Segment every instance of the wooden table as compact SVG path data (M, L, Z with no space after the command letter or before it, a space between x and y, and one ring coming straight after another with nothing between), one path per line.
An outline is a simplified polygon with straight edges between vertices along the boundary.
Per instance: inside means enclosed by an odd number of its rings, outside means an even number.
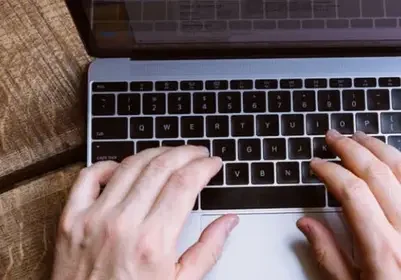
M90 61L80 40L74 25L63 0L0 0L0 192L4 192L0 196L0 279L49 279L54 241L57 222L69 189L78 171L82 168L85 157L85 105L86 95L84 87L85 72Z

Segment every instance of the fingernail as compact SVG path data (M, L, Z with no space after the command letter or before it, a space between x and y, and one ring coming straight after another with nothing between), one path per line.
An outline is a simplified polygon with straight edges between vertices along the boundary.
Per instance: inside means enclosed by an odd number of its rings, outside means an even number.
M239 221L239 217L238 216L234 216L230 218L227 222L227 230L229 233L238 225Z
M310 165L311 165L322 163L327 161L320 158L316 157L312 159Z
M204 146L197 146L202 149L205 154L209 155L210 153L209 149Z
M332 140L335 140L343 136L336 130L334 129L330 130L329 130L326 135L327 137L328 138Z
M214 156L211 158L222 163L222 158L220 157Z
M306 238L310 241L311 235L311 229L308 224L302 224L298 222L297 221L297 226L300 231L304 234Z
M367 136L364 132L360 131L358 131L353 135L353 139L358 140L362 140L366 138Z

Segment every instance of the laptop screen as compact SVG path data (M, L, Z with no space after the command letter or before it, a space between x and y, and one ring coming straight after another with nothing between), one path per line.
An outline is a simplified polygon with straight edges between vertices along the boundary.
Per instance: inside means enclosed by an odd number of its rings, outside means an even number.
M361 46L366 45L401 46L401 0L395 0L93 0L86 11L97 46L103 49L119 50L124 49L171 48L183 48L188 49L200 47L212 48L216 47L271 46L277 47L286 46L310 46L314 47L325 46L334 47Z

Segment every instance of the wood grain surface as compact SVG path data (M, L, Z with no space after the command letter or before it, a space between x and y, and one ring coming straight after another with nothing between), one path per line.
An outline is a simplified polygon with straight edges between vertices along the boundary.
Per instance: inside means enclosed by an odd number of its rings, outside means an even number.
M83 164L76 164L48 174L40 178L34 179L28 182L21 183L12 190L8 192L4 193L0 196L0 279L7 280L24 280L28 279L37 280L42 280L49 279L52 266L55 239L57 230L58 220L66 200L70 188Z
M49 158L75 149L85 143L85 90L80 88L87 66L90 61L80 40L72 20L63 0L0 0L0 190L2 182L1 178L33 166L37 163L43 163Z

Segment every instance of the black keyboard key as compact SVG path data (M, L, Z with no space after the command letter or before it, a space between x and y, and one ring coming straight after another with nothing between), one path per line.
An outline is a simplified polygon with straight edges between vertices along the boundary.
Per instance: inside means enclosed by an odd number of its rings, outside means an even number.
M304 119L303 115L299 114L293 114L289 115L282 115L281 118L281 130L282 134L287 136L288 135L294 136L295 135L303 135L304 133Z
M93 118L92 121L92 139L126 139L128 136L128 120L125 118Z
M115 113L115 96L112 94L96 94L92 95L92 114L96 116L114 115Z
M400 87L401 85L401 79L398 77L382 77L384 78L379 78L379 86L382 87Z
M218 104L219 112L222 113L240 113L241 111L241 93L239 92L219 92L218 95Z
M279 162L276 164L277 178L277 183L282 184L300 183L299 182L299 173L300 175L299 168L299 163L297 162Z
M223 161L232 161L236 160L236 145L235 140L229 139L225 139L227 140L214 140L213 143L213 156L221 157Z
M326 207L325 191L325 186L299 186L295 187L291 186L281 186L279 187L258 187L252 188L246 187L224 188L208 188L203 190L201 194L201 209L206 210L220 210L253 209L289 208L305 208Z
M181 90L186 91L198 91L203 90L203 81L182 81L181 80L180 85Z
M216 96L214 92L199 92L193 94L193 109L194 113L200 114L204 114L215 113L216 111Z
M189 114L191 111L191 97L190 93L187 93L182 92L178 93L169 93L168 96L168 113L171 114Z
M348 78L332 78L334 79L330 79L330 83L329 81L330 87L335 88L348 88L352 87L352 79Z
M392 92L392 108L395 110L401 110L401 89L393 89Z
M272 163L252 163L251 166L251 178L252 184L260 185L264 185L273 184L274 182L274 164Z
M130 86L130 90L133 91L153 91L153 82L149 81L140 81L136 82L131 82Z
M290 92L288 91L269 91L268 94L268 106L269 112L290 112L291 110L291 99Z
M236 116L232 116L231 119L231 128L232 136L253 136L254 134L254 117L252 116L243 115L240 115Z
M266 93L262 91L257 91L253 92L244 92L243 95L243 108L244 112L248 113L255 112L266 112Z
M178 138L179 133L178 132L178 117L157 117L156 120L155 129L156 127L156 137L159 138Z
M315 111L316 109L315 91L293 91L293 110L296 112L300 112Z
M208 116L206 119L206 136L209 137L228 137L229 135L229 120L228 116Z
M401 113L382 113L381 116L381 129L383 134L388 134L401 133Z
M129 141L122 142L92 142L92 164L101 161L107 161L111 160L112 161L121 162L125 158L134 154L134 146L133 142Z
M376 134L379 132L378 121L378 117L377 113L357 113L356 116L356 129L357 131L361 131L367 134Z
M96 82L92 83L92 91L95 92L124 92L128 91L128 83L126 82Z
M233 89L245 90L248 89L253 89L253 81L251 80L233 80L231 81L230 82L230 88Z
M371 87L375 87L377 86L377 82L376 78L355 78L354 81L354 86L357 87L362 88Z
M329 193L328 194L328 206L331 207L341 207L341 206L340 202L337 201L334 197L334 196Z
M242 139L238 140L238 154L239 160L260 160L261 158L261 141L258 139Z
M143 104L142 102L143 110L143 114L148 115L161 114L165 114L166 112L166 95L162 93L145 93L147 94L143 94Z
M364 90L345 90L342 92L343 102L343 109L346 111L361 111L365 110L365 94Z
M209 90L224 90L228 89L228 81L224 80L208 80L210 81L206 81L206 89Z
M302 182L305 183L319 183L320 181L313 171L310 167L310 162L302 162L301 164Z
M210 151L211 151L211 147L210 140L188 140L187 143L189 145L198 146L202 146L206 148Z
M226 164L226 184L229 185L248 185L249 181L249 168L247 163L230 163Z
M149 117L134 117L136 118L131 118L130 123L131 138L136 139L140 139L153 138L153 118Z
M257 135L260 136L278 136L279 134L279 119L278 115L259 115L256 117Z
M136 153L138 153L145 150L153 148L157 148L160 147L160 142L158 141L140 141L136 142Z
M306 79L305 82L305 87L308 88L327 88L328 84L327 79L317 78L313 79Z
M272 139L264 139L263 142L263 149L264 159L267 160L275 160L286 159L286 140L283 138L276 138Z
M302 79L284 79L280 80L280 87L283 89L298 89L303 87L303 83Z
M389 110L390 108L390 103L389 90L385 89L379 89L375 90L368 90L367 92L367 96L368 110Z
M325 138L314 138L313 141L313 157L316 157L324 159L333 159L337 157L330 151L330 150L327 143L326 144Z
M332 114L331 117L331 128L336 130L343 134L353 134L354 132L354 121L353 114L349 113L345 114Z
M291 138L288 140L288 144L289 158L292 159L310 159L311 157L311 142L310 138Z
M278 80L272 79L265 79L263 80L256 80L255 83L255 88L258 89L277 89L278 87Z
M388 139L388 144L394 147L400 151L401 153L401 136L389 136Z
M309 114L307 115L306 116L306 126L307 134L310 135L325 135L328 130L329 126L328 114Z
M162 146L169 147L176 147L183 146L185 145L185 141L183 140L164 140L166 141L162 141Z
M141 105L140 101L141 99L139 94L119 94L118 97L118 114L121 115L139 115L141 111Z
M318 91L318 107L319 111L339 111L341 106L340 101L340 91L336 90L320 90L322 91Z
M158 91L174 91L178 90L178 82L176 81L157 81L155 85L155 89Z
M222 167L216 175L209 181L208 186L222 186L224 183L224 173L223 168L225 167Z
M204 121L203 117L197 116L192 116L190 117L182 117L181 120L181 136L187 138L192 138L203 137L204 135Z

